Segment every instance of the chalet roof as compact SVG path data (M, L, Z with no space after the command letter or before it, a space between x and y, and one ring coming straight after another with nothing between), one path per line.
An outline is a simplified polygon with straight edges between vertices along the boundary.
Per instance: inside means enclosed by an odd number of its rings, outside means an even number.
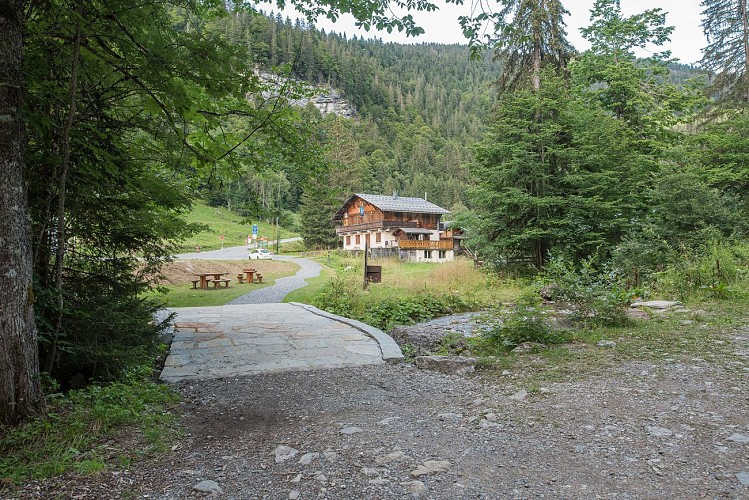
M356 193L349 198L338 211L334 218L341 219L346 208L354 199L358 197L384 211L389 212L404 212L434 214L444 214L451 213L447 210L421 198Z

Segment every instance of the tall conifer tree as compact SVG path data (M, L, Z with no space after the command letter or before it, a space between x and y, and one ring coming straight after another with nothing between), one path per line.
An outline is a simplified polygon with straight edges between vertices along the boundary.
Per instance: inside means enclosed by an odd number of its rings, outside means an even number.
M706 69L717 74L712 87L722 100L741 104L745 107L749 102L749 21L748 16L749 0L703 0L700 5L704 8L702 26L707 37L708 45L703 51L701 65Z

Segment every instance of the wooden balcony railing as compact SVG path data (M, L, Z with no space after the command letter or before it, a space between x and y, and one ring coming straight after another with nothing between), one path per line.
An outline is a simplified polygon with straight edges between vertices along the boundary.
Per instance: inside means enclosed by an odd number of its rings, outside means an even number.
M343 234L371 230L388 229L397 227L412 228L419 227L419 223L411 221L388 221L378 220L380 221L361 222L356 224L350 223L344 226L338 227L336 231L338 235Z
M451 240L440 240L436 241L424 240L400 240L397 242L399 247L404 250L453 250L453 241Z

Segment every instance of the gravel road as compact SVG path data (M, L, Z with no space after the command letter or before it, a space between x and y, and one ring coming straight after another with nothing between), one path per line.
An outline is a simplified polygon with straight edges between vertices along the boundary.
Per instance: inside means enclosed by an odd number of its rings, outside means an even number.
M646 361L622 361L600 373L527 387L521 373L465 376L452 376L419 370L406 364L308 372L290 372L180 384L185 437L166 455L137 464L124 472L108 471L86 479L73 475L28 485L18 493L22 497L133 498L170 499L203 497L196 489L215 489L213 498L240 499L357 499L422 497L431 499L512 498L749 498L749 430L747 366L747 353L749 330L716 338L730 347L723 358L707 360L690 356Z
M282 302L286 295L307 285L306 279L309 278L319 276L322 266L315 262L305 258L281 257L280 256L273 259L294 262L300 266L300 270L293 276L285 277L277 279L274 285L265 288L254 290L227 303L228 305L271 303L277 303Z

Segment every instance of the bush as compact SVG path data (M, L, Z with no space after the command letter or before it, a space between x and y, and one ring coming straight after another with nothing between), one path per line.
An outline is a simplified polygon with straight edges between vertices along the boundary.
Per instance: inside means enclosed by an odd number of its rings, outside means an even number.
M569 302L574 308L572 319L592 326L621 326L627 324L626 307L633 298L639 294L638 290L629 288L617 272L605 267L599 269L594 266L594 259L590 258L581 262L578 266L573 265L569 260L557 257L551 259L542 280L545 284L549 285L553 300L559 300Z
M466 311L471 309L471 305L458 294L450 294L439 296L427 293L403 298L387 298L374 301L371 297L360 290L358 283L337 276L327 283L313 301L313 305L328 312L358 320L380 329L387 331L397 325L407 325L431 319L438 316Z
M700 252L694 252L684 251L679 260L664 270L656 274L652 284L654 290L661 294L672 294L682 301L694 295L705 294L711 298L724 299L735 297L741 294L740 289L740 282L747 277L749 270L749 245L743 244L737 244L731 245L719 242L714 242Z
M553 329L538 299L535 295L528 294L519 299L517 305L508 312L495 312L485 319L485 326L481 328L480 333L475 341L479 351L509 351L525 342L532 342L546 345L563 343L569 340L569 333L563 330Z

